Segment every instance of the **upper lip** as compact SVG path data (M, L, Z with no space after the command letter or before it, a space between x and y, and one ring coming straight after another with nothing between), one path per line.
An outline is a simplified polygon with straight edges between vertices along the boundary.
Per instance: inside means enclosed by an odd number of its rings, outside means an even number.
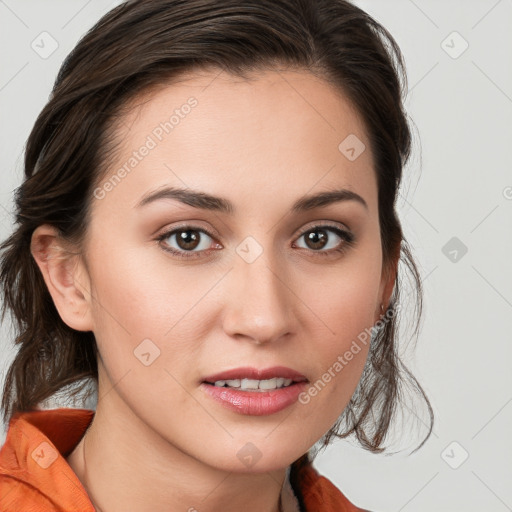
M246 379L263 380L282 377L282 378L291 379L295 382L307 381L306 377L300 373L287 367L281 366L272 367L263 369L259 369L251 367L241 367L225 371L205 377L204 382L213 383L217 381L224 380Z

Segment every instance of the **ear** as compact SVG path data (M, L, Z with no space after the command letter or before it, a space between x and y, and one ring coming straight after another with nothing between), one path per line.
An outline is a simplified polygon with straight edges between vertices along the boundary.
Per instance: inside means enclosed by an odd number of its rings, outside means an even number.
M393 252L392 257L387 266L383 267L381 283L379 294L380 301L377 305L376 321L381 318L382 312L380 309L380 304L382 304L385 310L388 308L392 293L395 285L400 257L401 249L401 244L399 243Z
M72 245L61 238L57 229L53 226L46 224L37 227L32 234L30 250L42 274L55 306L62 320L70 327L79 331L92 331L93 327L91 307L90 282L88 273L80 255Z

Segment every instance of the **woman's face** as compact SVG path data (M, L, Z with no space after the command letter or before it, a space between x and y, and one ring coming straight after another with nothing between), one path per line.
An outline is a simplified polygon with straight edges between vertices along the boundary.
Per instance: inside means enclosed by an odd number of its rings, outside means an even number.
M97 413L129 419L163 441L162 450L172 447L206 464L231 471L266 471L287 466L304 453L332 427L353 394L364 366L369 345L356 340L379 319L380 305L390 285L383 279L376 178L369 143L361 121L348 102L332 86L304 71L262 72L249 81L216 71L197 74L153 93L123 118L117 135L123 140L114 164L94 191L91 222L86 245L87 272L81 283L89 292L91 324L99 350L100 391ZM239 372L243 386L269 388L289 383L281 390L238 390L204 382L229 380L234 387ZM339 190L349 191L345 198L315 201L307 198ZM260 375L248 373L247 368L271 371ZM242 368L223 378L217 374Z

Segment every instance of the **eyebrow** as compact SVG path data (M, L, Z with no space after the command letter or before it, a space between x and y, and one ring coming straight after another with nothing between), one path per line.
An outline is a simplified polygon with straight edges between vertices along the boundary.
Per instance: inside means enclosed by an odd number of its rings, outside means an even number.
M224 198L215 196L199 191L195 191L188 188L164 187L157 190L145 194L135 208L140 208L148 204L160 200L165 199L177 200L187 205L200 209L215 211L228 214L233 214L236 209L232 202ZM368 206L365 200L359 194L347 189L338 189L336 190L320 192L315 194L302 196L292 206L291 211L295 213L303 212L341 202L350 201L358 202L368 210Z

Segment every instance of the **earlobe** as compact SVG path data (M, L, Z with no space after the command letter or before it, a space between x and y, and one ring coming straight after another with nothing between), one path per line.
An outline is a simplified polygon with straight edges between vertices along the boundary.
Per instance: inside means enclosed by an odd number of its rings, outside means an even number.
M63 321L71 328L81 331L93 331L92 320L90 286L89 277L79 253L73 251L70 245L63 240L55 227L46 224L37 227L32 234L30 251L41 272L49 292L56 308Z

